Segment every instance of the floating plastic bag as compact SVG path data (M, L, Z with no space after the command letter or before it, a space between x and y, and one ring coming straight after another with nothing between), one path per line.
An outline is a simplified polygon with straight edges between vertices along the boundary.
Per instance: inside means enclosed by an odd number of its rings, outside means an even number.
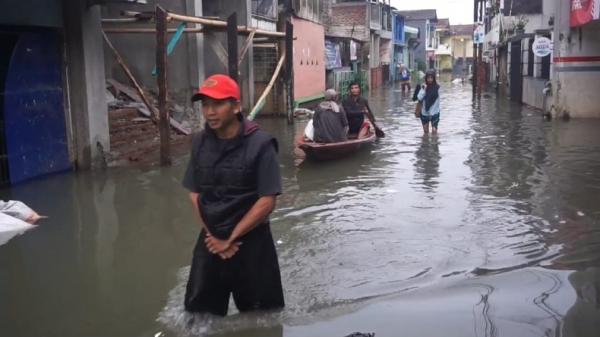
M0 245L2 245L15 236L21 234L25 231L34 227L31 223L25 222L28 220L33 222L39 218L36 212L20 201L0 201Z

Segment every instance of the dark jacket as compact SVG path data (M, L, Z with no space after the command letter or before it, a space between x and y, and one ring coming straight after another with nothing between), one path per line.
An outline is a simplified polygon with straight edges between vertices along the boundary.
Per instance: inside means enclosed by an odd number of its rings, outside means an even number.
M345 112L341 106L337 105L337 112L335 111L324 102L318 106L313 117L314 137L315 142L326 143L332 143L346 141L347 139L347 132L346 128L348 125L348 121Z
M198 206L201 213L202 219L212 234L222 239L228 238L233 229L242 218L252 207L259 198L257 186L257 164L259 156L267 147L274 146L277 151L277 142L272 136L259 129L258 125L250 121L244 120L239 134L233 139L226 142L219 140L214 132L209 128L194 136L192 147L192 156L189 170L194 170L184 178L184 186L190 190L199 193Z

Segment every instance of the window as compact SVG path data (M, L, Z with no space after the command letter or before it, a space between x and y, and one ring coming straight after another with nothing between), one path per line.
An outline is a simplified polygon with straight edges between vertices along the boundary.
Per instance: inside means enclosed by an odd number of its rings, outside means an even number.
M277 18L277 0L251 0L252 10L252 14L255 15L268 18Z

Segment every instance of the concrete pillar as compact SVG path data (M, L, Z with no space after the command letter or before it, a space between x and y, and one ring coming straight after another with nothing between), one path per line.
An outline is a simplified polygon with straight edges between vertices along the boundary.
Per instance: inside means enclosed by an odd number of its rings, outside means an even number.
M189 78L190 86L193 90L197 90L205 77L204 66L204 39L203 34L187 34L188 42L188 46L189 50L188 53L190 60L188 63L190 76ZM186 0L187 12L188 14L196 16L203 16L202 0ZM196 23L196 28L201 28L202 25Z
M84 169L103 166L105 164L104 153L110 150L108 118L105 90L105 80L103 42L101 31L101 19L99 6L87 7L86 1L74 0L65 0L64 4L66 60L67 68L69 108L70 134L73 145L72 158L77 168Z

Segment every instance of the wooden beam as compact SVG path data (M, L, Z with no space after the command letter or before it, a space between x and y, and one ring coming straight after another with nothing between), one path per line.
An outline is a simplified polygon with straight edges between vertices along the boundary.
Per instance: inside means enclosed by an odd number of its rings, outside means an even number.
M253 42L255 41L254 38L256 32L254 29L246 39L239 57L238 66L239 67L241 67L241 65L246 54ZM262 39L264 38L259 38Z
M286 54L287 53L283 52L275 70L270 81L268 85L265 89L257 102L251 111L248 117L249 120L253 120L261 109L262 109L265 103L266 98L272 89L275 82L282 68L284 62L286 58Z
M161 6L157 5L155 18L156 22L156 58L158 93L159 119L160 145L160 161L162 166L167 166L171 165L170 136L169 117L169 110L167 106L167 72L168 68L167 59L167 20L168 14Z
M227 20L227 42L228 70L229 76L237 82L238 82L239 78L238 67L238 43L237 20L237 13L235 12L229 16Z
M151 117L155 123L157 121L155 109L154 108L148 99L143 90L133 75L121 56L115 48L104 32L102 32L104 40L113 53L114 57L121 67L135 88L139 95L142 101L148 108L152 113Z
M101 20L102 23L110 23L108 24L117 23L128 23L137 22L140 20L136 18L106 18Z
M191 16L187 16L171 13L169 13L169 18L178 21L194 23L203 24L201 25L220 28L227 28L227 21L209 19ZM262 30L257 29L255 34L262 36L268 36L281 38L285 38L285 33L281 32L277 32ZM250 34L254 29L243 26L238 26L237 29L239 33L246 34Z
M156 34L156 28L131 28L115 27L113 28L103 28L104 32L112 34ZM183 33L204 33L206 30L203 28L185 28ZM169 33L174 33L178 30L175 28L170 28L166 31Z

